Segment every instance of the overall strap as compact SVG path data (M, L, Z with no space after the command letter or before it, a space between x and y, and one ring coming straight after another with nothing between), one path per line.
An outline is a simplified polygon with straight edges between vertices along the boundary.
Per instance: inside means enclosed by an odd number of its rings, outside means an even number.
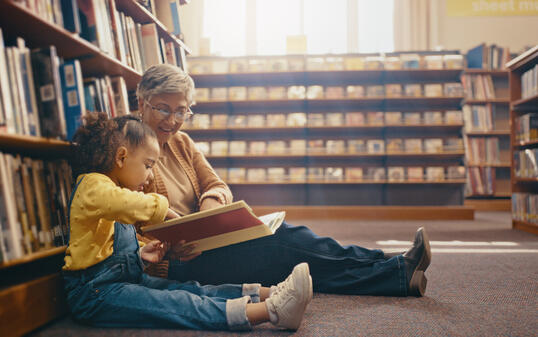
M68 222L67 227L68 225L67 240L67 244L69 244L70 238L70 216L71 206L74 196L79 185L85 177L83 176L75 185L72 191L68 205L68 214L67 218Z

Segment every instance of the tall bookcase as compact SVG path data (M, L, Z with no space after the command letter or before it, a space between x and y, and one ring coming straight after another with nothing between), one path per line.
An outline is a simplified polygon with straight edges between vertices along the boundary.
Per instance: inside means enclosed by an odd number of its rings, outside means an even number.
M455 210L465 217L472 217L472 209L463 206L465 175L455 171L463 169L463 146L459 147L463 122L446 119L447 111L461 110L462 93L446 94L443 88L439 93L425 95L426 85L456 84L460 82L461 67L453 69L427 69L421 65L415 69L367 68L352 71L339 64L325 65L325 69L307 70L311 58L339 59L363 57L373 59L381 55L356 55L323 55L233 58L205 57L190 58L189 63L198 92L203 92L193 109L196 115L207 115L208 123L194 122L184 130L204 148L208 159L230 186L236 199L243 199L259 208L281 207L296 210L300 207L333 209L366 208L379 215L379 207L416 210L415 217L426 206L432 207L432 213L441 210ZM288 121L295 112L304 112L306 123L270 125L268 116L282 114ZM228 143L226 152L213 152L214 141ZM315 95L308 97L310 87L324 87L323 98ZM419 139L418 149L406 149L404 144L407 139ZM364 96L359 97L349 92L349 87L364 86ZM408 84L418 84L420 93L406 95L405 91ZM305 140L307 149L298 151L290 143L295 140ZM347 116L356 112L365 114L363 121L356 123ZM351 149L353 140L365 140L364 150ZM432 120L425 113L434 111L441 112L440 121ZM270 147L273 141L282 141L284 145L272 153ZM430 147L432 138L441 139L442 144L432 151ZM432 178L430 167L440 168L442 177ZM343 88L343 95L330 96L329 91L337 87ZM381 94L366 94L370 87L383 87ZM424 52L419 56L453 54L458 52ZM305 168L302 178L294 177L294 168ZM249 117L259 115L264 122L250 124ZM217 115L227 115L226 122L212 123ZM266 142L262 149L252 150L251 145L256 142ZM402 94L394 94L390 85L402 86ZM198 70L198 65L209 62L208 72ZM384 55L388 58L406 57L406 53ZM246 87L246 95L237 95L236 89ZM394 119L388 115L399 111L403 117ZM381 151L375 141L370 147L369 140L382 140ZM408 113L415 113L415 121L405 120ZM384 172L377 176L370 168L380 168ZM294 91L303 87L306 93L296 96ZM245 125L236 122L238 117L245 116ZM238 59L244 59L246 66L237 66ZM236 152L239 146L248 148L243 152ZM357 176L351 169L363 169ZM305 65L302 69L295 68L301 63ZM341 119L342 123L334 123L334 119ZM272 71L264 66L271 63ZM243 178L236 179L238 171Z
M538 234L537 208L538 202L538 170L535 162L538 144L536 117L533 122L524 122L521 118L527 118L538 112L538 45L512 60L507 65L510 72L510 103L512 167L511 173L512 181L512 224L514 228Z
M27 333L66 313L67 309L60 272L63 261L65 246L41 249L34 253L25 255L20 258L4 260L0 265L0 336L19 336ZM23 38L29 48L45 48L53 44L62 59L79 59L84 77L94 76L115 75L122 76L129 91L133 91L141 78L140 72L104 52L95 45L83 39L77 34L68 31L62 27L47 20L14 1L2 0L0 4L0 26L7 41L19 37ZM45 160L64 159L70 155L70 144L65 141L32 136L1 133L0 138L0 152ZM153 15L134 0L112 0L118 10L133 18L137 23L155 23L158 35L165 43L171 42L183 53L190 53L188 47L168 31Z
M468 169L465 204L473 206L478 209L493 210L509 210L511 206L510 199L511 194L510 175L511 162L510 157L510 132L508 70L465 69L462 75L462 79L466 93L463 103L464 123L464 139L466 155L466 165Z

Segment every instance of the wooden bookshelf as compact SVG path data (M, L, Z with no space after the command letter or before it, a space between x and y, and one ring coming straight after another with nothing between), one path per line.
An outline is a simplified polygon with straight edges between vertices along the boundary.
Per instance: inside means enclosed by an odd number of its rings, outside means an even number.
M474 106L489 107L487 111L491 112L492 124L490 130L475 129L470 125L465 128L464 137L467 145L466 164L468 168L469 179L466 189L466 198L474 200L473 205L482 210L487 210L476 198L484 202L488 200L496 200L495 209L509 209L511 203L509 194L506 190L510 183L510 164L510 137L509 106L510 102L508 86L508 78L509 72L505 70L473 69L465 69L461 75L471 79L481 79L490 78L493 86L495 98L479 99L472 97L467 93L463 102L464 108ZM496 158L490 161L486 158L475 158L477 153L472 150L474 142L486 141L492 138L496 140L498 148ZM492 184L493 193L487 193L479 194L475 184L482 184L483 188L487 189L486 185ZM478 153L485 153L481 148ZM493 177L491 182L488 180Z
M24 335L68 313L61 274L66 246L48 248L32 248L33 253L3 256L0 265L0 306L0 336L19 336ZM0 24L6 45L11 46L16 37L21 37L29 48L46 48L52 45L56 47L57 55L64 60L79 59L84 77L122 76L128 90L134 90L141 78L140 72L103 51L95 45L58 25L48 21L25 7L21 1L0 0ZM72 151L70 143L65 141L25 135L7 134L3 132L0 136L0 152L44 160L67 159ZM116 7L138 23L156 23L158 36L166 42L171 42L184 53L190 53L189 48L180 40L167 31L163 24L134 0L115 0ZM8 74L1 73L2 78ZM62 244L55 241L56 246Z
M463 202L463 186L465 181L461 179L434 181L390 181L386 179L357 181L335 181L331 180L300 182L274 182L268 181L250 182L246 181L228 181L236 198L248 200L251 205L274 204L277 200L286 205L320 205L328 203L336 205L405 205L409 207L435 204L461 206ZM261 86L265 87L308 86L384 85L389 84L419 84L423 86L427 84L459 83L462 69L404 69L326 70L226 72L221 66L215 73L195 73L191 74L198 88L210 92L213 88L246 87ZM383 96L303 99L292 98L245 100L207 99L198 100L192 111L198 114L225 114L229 116L254 113L260 114L302 112L307 113L387 111L418 112L437 110L443 111L460 109L463 96L411 97L403 94L398 97ZM306 125L299 127L250 127L184 128L195 141L232 140L261 141L301 139L344 140L359 138L371 139L406 138L461 138L462 123L425 124L422 120L416 124L378 124L323 126ZM462 165L463 151L444 151L436 153L414 152L350 153L345 151L336 153L306 151L300 154L291 154L287 148L282 154L271 154L249 155L207 155L208 160L217 169L237 168L294 167L347 167L432 166L439 166L445 169L451 165ZM190 59L190 65L198 60L204 62L230 62L237 59L250 59L254 57L240 58L199 57ZM306 60L309 56L295 55L288 58ZM419 193L440 195L429 200ZM273 56L261 56L256 58L268 60ZM263 186L264 193L255 190ZM404 200L403 195L409 195L408 200ZM367 194L372 196L368 201Z
M511 153L512 163L511 176L512 180L511 189L513 201L512 214L512 227L521 230L538 235L538 224L530 220L536 219L537 212L536 207L536 203L528 200L534 197L538 194L538 178L534 177L520 177L516 175L516 171L515 153L527 149L533 150L537 147L538 141L534 140L523 142L519 141L516 127L518 118L530 112L538 113L538 93L529 97L522 97L523 84L522 79L523 74L530 70L538 64L538 45L525 52L506 64L509 70L510 96L511 142Z

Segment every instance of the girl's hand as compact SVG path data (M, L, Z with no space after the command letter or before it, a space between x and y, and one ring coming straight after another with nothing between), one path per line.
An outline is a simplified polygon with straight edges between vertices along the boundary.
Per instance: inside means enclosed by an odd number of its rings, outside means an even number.
M182 261L189 261L195 258L201 254L201 252L192 253L192 249L196 248L196 244L185 244L185 240L182 240L172 247L169 254L171 258L173 258Z
M176 212L169 208L167 213L165 219L169 219L178 218L180 217L180 215L176 213Z
M162 243L157 240L153 240L148 243L141 248L140 251L141 258L146 261L152 263L156 263L160 262L171 246L167 243Z
M200 211L206 210L222 206L222 204L214 198L208 197L202 201L202 202L200 206Z

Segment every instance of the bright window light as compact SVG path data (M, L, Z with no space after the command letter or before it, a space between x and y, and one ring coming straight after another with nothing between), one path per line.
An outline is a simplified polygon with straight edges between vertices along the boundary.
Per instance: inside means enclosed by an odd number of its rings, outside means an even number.
M394 5L394 0L358 0L358 47L360 53L394 52L394 38L393 27Z
M334 0L330 1L322 0L304 0L304 32L307 37L307 53L312 54L339 53L347 53L347 0Z
M203 31L202 36L210 38L210 43L211 53L222 56L228 56L245 55L246 51L246 0L205 0L204 5Z
M286 54L286 41L288 35L295 35L302 34L301 19L301 0L259 0L256 4L256 24L257 40L256 42L258 55L282 55Z

